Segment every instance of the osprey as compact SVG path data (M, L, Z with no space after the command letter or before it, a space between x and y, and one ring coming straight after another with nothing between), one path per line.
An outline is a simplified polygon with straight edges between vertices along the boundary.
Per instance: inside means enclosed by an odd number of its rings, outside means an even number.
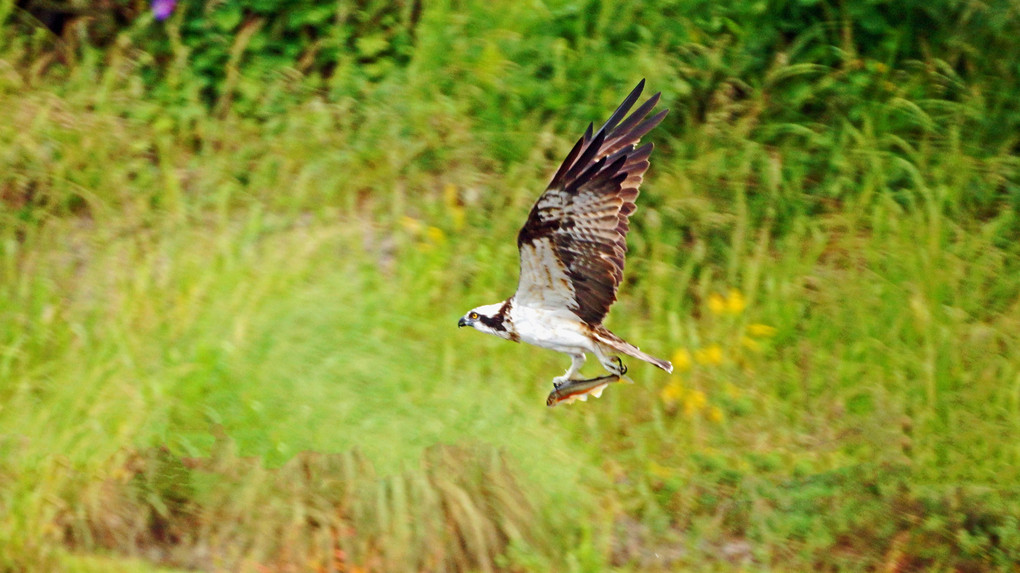
M651 142L638 147L639 139L659 124L669 110L664 110L645 120L660 99L658 92L626 117L645 87L643 79L594 135L592 123L567 155L544 192L535 203L517 237L520 260L520 275L516 293L503 302L476 307L460 318L458 324L516 342L524 342L570 355L571 363L565 374L553 379L554 391L547 401L551 406L565 397L586 399L588 392L598 396L609 381L618 381L628 371L617 354L629 355L672 373L670 362L650 356L609 331L601 324L614 300L623 274L629 216L635 211L635 200L653 148ZM587 380L573 379L584 363L586 353L592 353L611 375Z

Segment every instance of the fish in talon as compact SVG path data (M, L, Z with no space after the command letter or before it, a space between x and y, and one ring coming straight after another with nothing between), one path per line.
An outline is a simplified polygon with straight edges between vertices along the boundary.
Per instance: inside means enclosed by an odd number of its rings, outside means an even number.
M601 396L602 392L609 384L620 381L621 377L615 374L612 374L585 380L572 380L565 383L551 392L547 399L547 406L553 406L563 403L571 403L577 400L583 401L587 401L588 395L593 395L597 398Z

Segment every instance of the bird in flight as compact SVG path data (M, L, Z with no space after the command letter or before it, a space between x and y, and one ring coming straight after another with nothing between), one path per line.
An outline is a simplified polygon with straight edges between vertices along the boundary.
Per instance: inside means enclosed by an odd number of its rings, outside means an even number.
M651 142L638 147L639 140L662 121L668 109L647 118L661 97L658 92L627 116L641 95L645 83L642 79L594 136L592 123L567 155L544 192L535 203L517 237L520 260L520 275L516 294L502 302L476 307L459 319L458 327L468 326L510 341L524 342L570 355L572 363L564 375L553 378L554 390L547 401L550 406L562 401L585 400L588 393L599 396L608 383L624 378L627 370L618 354L626 354L672 373L671 363L645 353L603 327L602 322L614 301L623 275L629 217L635 212L635 200L653 149ZM588 354L593 354L610 375L584 380L575 379Z

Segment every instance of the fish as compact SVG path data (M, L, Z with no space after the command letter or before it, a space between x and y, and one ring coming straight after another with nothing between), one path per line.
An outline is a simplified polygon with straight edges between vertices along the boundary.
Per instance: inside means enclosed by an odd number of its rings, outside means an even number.
M547 398L547 406L552 407L562 403L571 403L576 400L587 401L589 394L600 397L602 392L609 384L623 380L633 383L629 378L614 374L583 380L570 380L552 391Z

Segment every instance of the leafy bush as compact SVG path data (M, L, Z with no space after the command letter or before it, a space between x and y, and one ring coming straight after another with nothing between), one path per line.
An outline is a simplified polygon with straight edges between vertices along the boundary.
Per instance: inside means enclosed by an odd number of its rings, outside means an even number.
M425 6L420 0L324 3L301 0L181 2L167 22L154 21L140 1L124 1L83 9L75 2L22 3L2 24L11 31L32 30L29 21L60 23L61 51L70 46L80 60L98 48L100 58L132 60L151 98L166 105L173 121L192 122L179 109L200 104L220 115L231 113L267 121L310 96L334 102L385 98L398 107L403 99L451 100L454 107L477 122L477 132L505 165L523 160L534 141L521 133L555 116L559 125L575 126L601 114L617 95L592 97L600 85L628 85L642 75L664 91L675 110L665 128L674 132L686 125L705 125L716 139L750 140L760 146L760 162L777 156L791 182L815 201L772 204L778 230L791 212L824 210L827 201L872 195L860 191L869 166L834 161L829 149L852 147L869 137L897 167L881 183L902 203L916 197L916 149L933 145L975 157L977 171L994 170L1003 183L993 195L963 194L958 204L993 214L1005 206L1020 205L1017 165L993 159L1018 147L1020 128L1020 71L1006 58L988 58L985 54L1020 52L1020 18L1008 5L945 0L926 2L743 1L728 3L681 0L634 3L564 0L542 4L468 2ZM35 58L48 44L10 39ZM815 184L820 181L843 181L836 187ZM69 66L76 59L62 51ZM36 20L20 16L32 10Z

